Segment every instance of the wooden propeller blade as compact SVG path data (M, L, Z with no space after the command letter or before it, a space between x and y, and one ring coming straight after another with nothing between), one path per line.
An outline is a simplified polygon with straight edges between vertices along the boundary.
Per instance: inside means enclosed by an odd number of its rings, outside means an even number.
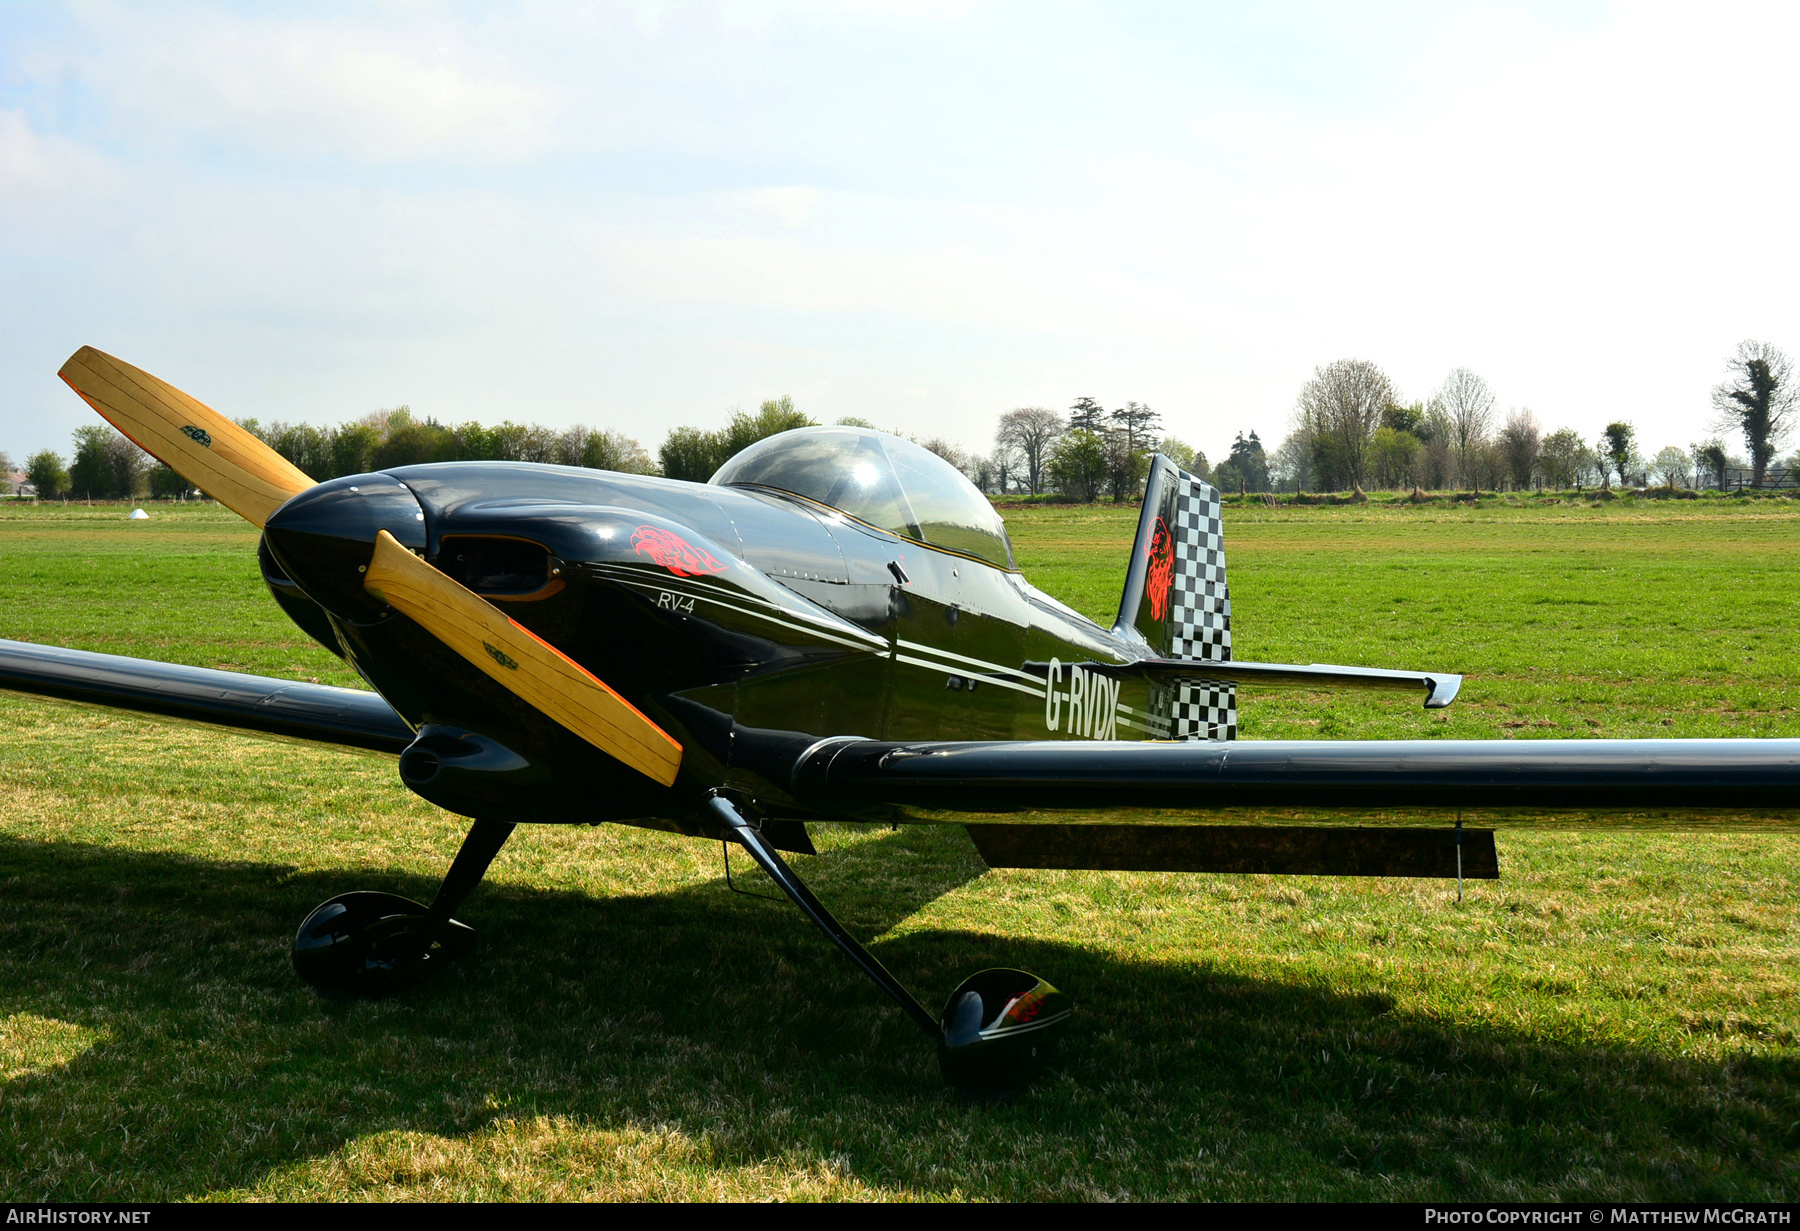
M363 585L523 700L606 753L666 786L674 784L683 753L681 745L594 675L514 621L489 602L412 554L385 530L380 533Z
M167 382L96 349L84 346L65 363L58 374L94 409L140 447L260 529L274 510L294 495L314 485L314 481L249 432Z

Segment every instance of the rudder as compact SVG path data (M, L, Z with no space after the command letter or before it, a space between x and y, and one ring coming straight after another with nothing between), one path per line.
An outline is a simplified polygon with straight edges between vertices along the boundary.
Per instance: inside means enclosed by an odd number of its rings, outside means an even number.
M1136 640L1160 658L1223 662L1231 660L1230 604L1222 535L1222 503L1217 490L1160 455L1153 457L1143 507L1114 633ZM1198 675L1169 686L1151 689L1151 727L1161 736L1179 740L1236 738L1236 685Z

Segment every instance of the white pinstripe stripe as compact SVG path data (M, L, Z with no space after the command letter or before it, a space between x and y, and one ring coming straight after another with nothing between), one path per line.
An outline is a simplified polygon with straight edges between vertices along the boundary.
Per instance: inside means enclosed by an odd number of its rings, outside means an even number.
M896 661L937 671L948 676L966 677L967 672L949 665L895 653ZM1043 694L1041 690L1035 692L1030 689L1006 680L987 675L979 681L983 684L989 684L1013 690L1042 700Z
M1036 686L1037 694L1041 699L1043 693L1043 683L1035 677L1017 669L958 654L920 643L915 643L897 637L896 644L918 652L934 654L940 657L981 668L986 674L1004 674Z

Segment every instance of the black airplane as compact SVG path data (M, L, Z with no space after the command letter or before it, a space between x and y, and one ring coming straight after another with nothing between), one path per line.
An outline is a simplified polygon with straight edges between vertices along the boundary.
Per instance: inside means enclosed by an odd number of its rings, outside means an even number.
M1413 689L1428 709L1452 703L1458 674L1248 662L1234 657L1218 492L1161 456L1153 460L1116 623L1105 629L1032 587L1017 569L1004 526L988 500L944 460L894 435L840 426L793 430L749 446L705 484L550 465L486 462L419 465L316 483L242 428L156 377L85 347L60 375L127 437L261 529L260 568L275 601L313 638L354 667L373 693L0 641L0 687L396 753L401 781L426 800L474 821L431 904L360 890L321 903L298 929L292 960L303 979L333 994L380 994L413 983L469 949L473 931L453 918L517 824L620 822L740 845L820 929L936 1040L945 1078L963 1089L1016 1089L1041 1069L1073 1008L1066 994L1025 971L988 969L969 978L934 1016L835 920L779 853L812 851L806 821L964 824L991 867L1497 877L1493 830L1463 830L1464 814L1581 824L1792 823L1800 806L1800 740L1235 741L1238 687Z

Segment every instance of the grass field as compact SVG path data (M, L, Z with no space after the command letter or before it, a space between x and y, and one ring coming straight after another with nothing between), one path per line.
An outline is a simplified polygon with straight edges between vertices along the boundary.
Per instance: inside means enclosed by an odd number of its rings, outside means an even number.
M966 1106L942 1088L929 1047L789 907L728 894L714 846L620 828L520 831L464 914L484 936L478 956L437 984L380 1004L325 1003L296 981L285 957L293 926L322 897L357 886L429 896L462 827L401 789L390 761L0 694L0 1196L9 1199L714 1197L964 1199L1054 1198L1793 1199L1800 1184L1800 891L1792 836L1526 832L1502 835L1502 881L1473 885L1461 907L1439 882L985 871L960 831L824 829L802 871L888 964L933 1002L980 965L1023 965L1074 993L1081 1012L1057 1074L1011 1106ZM1245 508L1227 515L1236 643L1245 657L1465 670L1470 682L1447 715L1386 696L1248 698L1244 737L1800 735L1800 509L1791 502L1625 502L1602 506ZM344 668L289 627L259 587L252 531L213 507L158 509L148 523L123 522L123 508L0 508L0 636L346 684ZM1134 519L1126 509L1009 509L1022 564L1037 583L1090 615L1111 616Z

